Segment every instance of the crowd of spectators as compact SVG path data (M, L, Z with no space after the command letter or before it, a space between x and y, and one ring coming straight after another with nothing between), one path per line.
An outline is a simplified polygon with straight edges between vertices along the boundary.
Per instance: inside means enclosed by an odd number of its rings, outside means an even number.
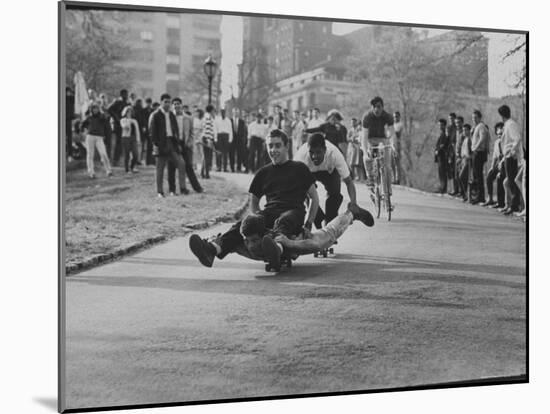
M459 197L465 202L495 209L506 215L513 215L526 218L526 191L527 153L520 126L512 117L510 107L504 104L498 108L498 113L502 121L495 124L492 129L482 121L482 113L478 110L474 110L471 115L471 124L465 122L464 117L451 112L447 119L442 118L438 120L439 134L434 151L435 161L438 165L439 185L437 192ZM496 137L491 144L491 129ZM485 165L489 161L488 169Z
M122 163L127 174L138 173L140 165L155 165L157 193L160 198L164 196L163 186L164 170L168 170L168 190L170 195L176 195L176 169L179 177L179 194L188 194L186 178L197 193L204 191L197 178L209 179L211 171L253 174L270 161L265 146L266 137L275 129L281 129L290 139L290 159L314 132L322 132L328 141L340 149L349 165L355 180L364 180L366 176L361 145L361 119L350 118L345 125L343 113L333 109L323 116L318 108L311 108L306 111L292 111L275 104L268 113L261 107L252 113L235 107L229 113L224 109L217 110L211 105L201 108L184 104L181 98L163 94L159 102L153 102L151 98L142 99L122 89L118 98L108 104L104 94L97 95L90 90L90 103L84 119L68 117L67 136L67 154L69 158L86 158L89 178L95 178L94 155L96 148L108 177L113 174L111 166L117 166ZM67 89L67 114L75 113L71 98L71 91ZM394 116L396 126L400 124L398 112ZM75 134L80 135L81 139L74 139ZM166 115L162 117L154 115L160 113Z

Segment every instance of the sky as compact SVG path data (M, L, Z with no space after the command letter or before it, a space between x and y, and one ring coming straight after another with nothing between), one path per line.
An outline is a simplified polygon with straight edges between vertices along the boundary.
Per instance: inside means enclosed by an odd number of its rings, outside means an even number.
M502 61L505 52L512 47L518 36L507 34L487 32L483 34L489 38L489 61L488 65L489 77L489 96L496 98L516 93L512 87L514 74L521 68L521 57L519 56ZM230 98L232 90L237 94L237 65L242 59L242 44L243 28L242 17L223 15L221 26L222 40L221 44L222 52L222 102ZM362 24L342 23L333 23L333 34L342 35L361 28ZM441 29L428 29L430 37L447 31Z

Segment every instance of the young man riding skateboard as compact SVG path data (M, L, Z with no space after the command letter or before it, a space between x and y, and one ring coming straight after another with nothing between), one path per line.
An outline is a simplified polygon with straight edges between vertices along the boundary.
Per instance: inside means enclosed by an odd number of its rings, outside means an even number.
M261 168L255 175L249 188L250 198L250 212L259 214L264 217L266 227L273 229L274 234L291 237L304 231L303 225L306 214L305 201L307 196L311 200L305 226L310 228L317 212L318 204L318 197L315 185L315 178L304 163L289 160L289 143L288 138L282 130L274 129L266 139L267 150L272 163ZM246 248L243 237L240 232L241 222L237 222L225 233L211 241L202 239L196 234L192 235L189 240L190 249L204 266L211 267L215 257L222 259L228 254L233 252L246 253ZM263 196L267 197L264 209L260 210L259 201ZM281 255L277 257L271 256L277 265Z

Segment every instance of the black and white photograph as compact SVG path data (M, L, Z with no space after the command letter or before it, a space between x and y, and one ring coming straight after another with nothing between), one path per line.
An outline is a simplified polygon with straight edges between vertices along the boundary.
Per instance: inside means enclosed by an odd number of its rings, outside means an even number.
M161 406L519 383L528 383L528 281L527 262L529 118L528 93L528 30L425 25L300 16L78 2L59 2L60 109L60 332L59 411Z

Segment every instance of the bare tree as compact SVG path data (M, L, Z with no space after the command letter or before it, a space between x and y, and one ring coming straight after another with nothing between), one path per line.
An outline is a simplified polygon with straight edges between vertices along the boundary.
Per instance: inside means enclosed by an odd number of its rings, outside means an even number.
M66 60L67 72L66 79L67 85L72 85L74 75L78 70L83 73L87 86L92 89L114 95L118 94L120 88L128 84L128 80L132 74L130 69L124 67L120 64L130 51L126 46L125 33L122 23L123 16L119 16L112 12L93 10L68 10L67 14L66 37Z
M429 158L425 155L433 153L427 150L434 136L434 127L437 116L453 104L456 93L467 90L455 67L458 61L462 67L467 66L468 60L477 58L468 54L472 47L484 39L478 32L457 32L432 39L422 39L419 33L409 28L392 27L378 32L376 41L367 40L356 45L354 52L346 62L358 85L362 85L356 89L355 99L351 100L348 110L354 114L357 107L368 108L370 98L376 95L382 96L387 103L387 107L400 110L404 128L401 139L396 145L400 162L398 166L403 184L415 186L425 186L424 179L419 174L425 163Z

